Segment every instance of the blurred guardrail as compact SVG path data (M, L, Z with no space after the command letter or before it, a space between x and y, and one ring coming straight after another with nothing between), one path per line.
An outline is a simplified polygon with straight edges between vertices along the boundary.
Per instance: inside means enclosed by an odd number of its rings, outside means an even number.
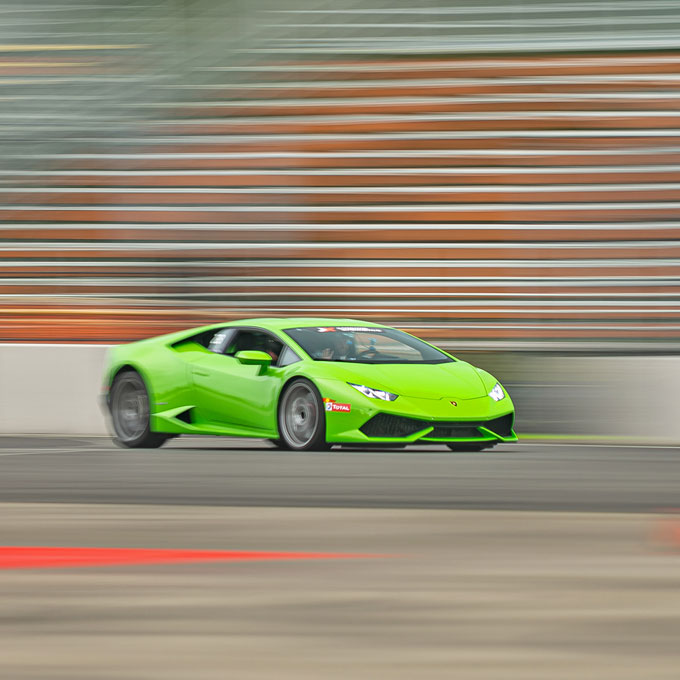
M288 2L165 2L143 5L72 2L34 12L27 6L1 1L0 126L0 339L7 341L120 341L222 318L309 313L350 315L393 323L455 348L677 352L680 325L678 211L680 205L679 6L674 2L433 2L425 9L406 3Z

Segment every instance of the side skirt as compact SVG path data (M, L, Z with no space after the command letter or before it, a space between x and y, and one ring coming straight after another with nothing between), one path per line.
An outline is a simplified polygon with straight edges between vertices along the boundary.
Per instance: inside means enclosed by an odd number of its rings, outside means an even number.
M259 438L277 438L279 433L275 430L270 430L255 428L233 424L206 422L189 422L185 415L193 406L184 406L175 409L151 415L151 430L155 432L174 434L195 434Z

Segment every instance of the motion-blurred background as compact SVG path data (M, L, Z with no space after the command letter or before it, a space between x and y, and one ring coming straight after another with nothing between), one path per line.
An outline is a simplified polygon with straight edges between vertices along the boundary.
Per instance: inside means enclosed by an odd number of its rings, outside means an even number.
M370 0L197 0L24 2L0 0L0 342L117 343L223 319L278 315L334 315L377 320L418 334L500 375L517 401L520 433L679 439L671 403L678 369L678 273L680 5L676 0L565 2L561 0Z
M649 443L680 444L677 404L680 379L680 88L680 0L0 0L0 436L0 678L11 680L263 680L425 679L430 680L677 680L680 665L680 534L678 449ZM156 451L115 449L106 434L97 399L106 346L220 320L273 315L346 316L392 324L436 343L499 376L515 401L520 442L478 455L411 447L405 452L282 453L261 442L182 437ZM114 562L86 569L69 560L89 549L292 551L353 559L164 564ZM42 562L57 549L62 564Z

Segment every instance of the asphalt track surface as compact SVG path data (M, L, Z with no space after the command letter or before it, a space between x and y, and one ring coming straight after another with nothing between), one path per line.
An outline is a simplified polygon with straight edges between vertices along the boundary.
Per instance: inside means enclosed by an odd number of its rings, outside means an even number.
M106 438L0 437L0 502L147 504L214 506L396 508L614 512L651 512L680 507L680 448L660 447L518 443L475 454L452 453L445 448L411 446L402 450L365 451L338 449L320 453L295 453L275 450L266 442L217 438L178 438L155 450L120 450Z
M680 663L680 514L680 450L671 448L518 444L476 454L455 454L443 448L372 452L339 450L305 454L276 451L263 442L208 438L180 438L157 450L121 450L104 438L0 437L0 678L15 680L274 680L419 679L520 680L677 680ZM175 562L167 556L194 551L260 554L260 559ZM102 552L126 555L118 562L45 564L56 552L69 560ZM163 554L153 563L140 559L138 550Z

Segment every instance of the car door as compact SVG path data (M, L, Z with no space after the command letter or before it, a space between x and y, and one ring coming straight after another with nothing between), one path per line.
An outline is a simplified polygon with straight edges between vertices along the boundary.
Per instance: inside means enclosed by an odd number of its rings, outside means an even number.
M196 357L192 364L196 417L203 422L211 422L225 427L233 426L237 431L243 429L275 436L277 428L276 419L276 402L280 386L282 370L275 365L284 347L282 342L264 330L255 328L239 328L228 339L221 351L212 351ZM235 356L240 350L253 350L266 351L269 346L273 364L264 369L260 366L242 364Z

